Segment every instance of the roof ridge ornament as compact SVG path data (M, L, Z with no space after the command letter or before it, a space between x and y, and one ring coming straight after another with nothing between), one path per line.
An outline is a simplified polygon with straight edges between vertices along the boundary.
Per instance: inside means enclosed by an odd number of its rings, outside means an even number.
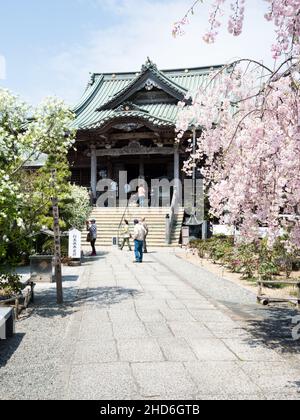
M121 90L111 97L110 97L108 101L100 106L96 111L101 111L110 109L114 109L124 102L132 99L135 93L143 89L150 91L154 88L157 88L166 92L170 96L178 101L183 101L187 93L185 89L170 79L160 71L154 63L148 58L146 64L142 68L142 72Z
M158 70L158 68L156 64L155 64L148 56L146 62L142 67L142 72L144 72L150 69L157 70Z
M95 82L95 73L91 73L91 72L89 73L90 77L89 81L88 86L93 86Z

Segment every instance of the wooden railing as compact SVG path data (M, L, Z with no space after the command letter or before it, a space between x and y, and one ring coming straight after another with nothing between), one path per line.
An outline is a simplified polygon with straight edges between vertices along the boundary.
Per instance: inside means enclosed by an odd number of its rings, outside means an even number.
M178 191L175 187L174 191L171 205L170 210L166 217L166 244L169 245L171 244L173 227L176 219L176 216L178 208Z
M119 246L120 233L122 225L125 219L125 216L128 211L129 207L129 201L131 200L127 200L127 204L124 211L122 215L122 217L118 226L117 239L117 246Z

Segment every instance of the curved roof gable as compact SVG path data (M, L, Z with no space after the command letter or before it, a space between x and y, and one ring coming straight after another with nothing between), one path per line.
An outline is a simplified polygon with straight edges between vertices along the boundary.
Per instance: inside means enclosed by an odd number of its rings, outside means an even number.
M118 118L124 116L127 120L130 115L133 119L138 116L160 127L164 121L166 126L171 125L175 127L178 110L177 102L183 100L188 92L193 92L206 84L209 79L210 73L222 66L166 70L160 71L149 59L139 73L94 73L79 103L74 110L76 118L72 126L79 130L88 130L97 127L102 128L105 123L113 117ZM148 88L150 93L149 101L145 100L144 90ZM155 85L161 88L161 92L155 92ZM151 96L151 89L155 94Z
M99 108L98 107L97 111L101 111L109 109L113 109L117 107L125 101L129 99L137 92L145 88L151 90L154 86L164 91L178 101L183 101L187 93L187 90L177 84L170 79L165 76L149 58L145 65L142 66L141 72L133 79L131 83L119 92Z

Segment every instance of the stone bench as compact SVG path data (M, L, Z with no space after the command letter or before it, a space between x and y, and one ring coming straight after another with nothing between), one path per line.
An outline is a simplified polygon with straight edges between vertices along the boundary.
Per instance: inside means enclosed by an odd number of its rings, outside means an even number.
M8 308L0 307L0 340L5 340L13 336L15 332L15 321L14 312L12 308Z
M275 279L269 280L264 280L260 278L257 282L258 287L257 302L267 307L270 303L291 303L296 305L299 310L300 308L300 280L283 279L273 280ZM277 286L275 285L289 286L296 287L297 291L297 297L293 298L292 297L288 298L275 298L267 296L263 292L263 287Z

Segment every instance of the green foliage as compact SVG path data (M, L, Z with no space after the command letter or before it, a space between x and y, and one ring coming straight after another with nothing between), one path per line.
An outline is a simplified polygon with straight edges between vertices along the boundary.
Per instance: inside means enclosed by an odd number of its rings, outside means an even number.
M232 252L234 239L232 237L228 237L219 235L205 241L203 240L195 241L191 242L191 247L196 248L200 257L202 258L206 257L206 256L214 261L214 263L222 261L228 253Z
M215 263L219 263L223 265L232 272L241 274L243 279L253 280L259 276L265 280L271 279L273 276L277 276L283 272L289 277L292 271L297 253L289 253L285 246L285 238L278 240L272 249L269 248L266 240L263 240L258 243L252 243L248 244L242 243L235 243L233 237L219 236L215 236L207 241L200 240L191 242L190 247L197 250L200 258L209 258Z
M70 129L74 116L64 103L56 99L48 99L35 109L31 109L19 99L6 90L0 89L0 233L0 272L4 270L6 265L11 265L30 254L35 248L36 237L42 226L52 227L51 214L51 198L56 194L64 206L64 202L70 199L71 187L68 182L69 172L66 158L68 151L75 141L75 131ZM41 153L48 155L47 165L36 173L29 173L24 167L27 162L38 158ZM51 169L56 169L57 175L57 180L54 184L51 179ZM63 224L68 225L65 219Z
M0 297L8 297L16 295L20 293L22 289L22 285L20 282L20 278L21 277L16 274L5 272L7 273L4 273L0 274Z
M285 247L285 242L286 238L284 237L277 240L273 248L274 258L275 261L277 266L281 268L279 269L284 272L288 279L290 277L293 270L293 269L298 270L300 269L297 262L297 258L298 256L296 251L294 250L291 252L288 251L286 245Z
M70 228L82 229L91 212L90 197L87 189L85 188L74 185L70 186L70 201L65 203L63 207L63 216L66 221L67 227Z
M259 261L257 254L257 246L254 244L242 244L238 246L235 251L235 254L237 258L237 264L239 264L239 271L242 275L242 277L249 280L255 278L256 273Z
M46 255L53 255L54 253L54 243L53 238L48 238L48 239L44 241L42 246L42 250L41 254ZM68 255L68 239L67 237L63 237L61 240L61 253L62 257L67 257Z

